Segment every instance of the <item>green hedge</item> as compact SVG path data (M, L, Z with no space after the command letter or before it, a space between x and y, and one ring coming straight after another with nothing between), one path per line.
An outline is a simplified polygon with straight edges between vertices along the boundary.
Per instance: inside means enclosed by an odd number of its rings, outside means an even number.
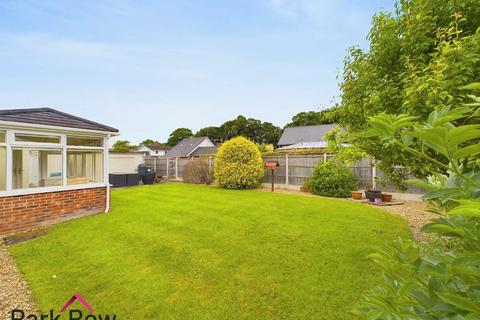
M311 177L307 180L306 185L309 191L314 194L331 197L351 197L351 191L358 190L358 179L349 168L346 167L333 161L327 161L319 164L315 169Z

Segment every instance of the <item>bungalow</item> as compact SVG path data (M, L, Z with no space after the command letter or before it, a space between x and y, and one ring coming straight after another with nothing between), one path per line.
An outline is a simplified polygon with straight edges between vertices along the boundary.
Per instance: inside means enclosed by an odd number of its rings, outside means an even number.
M143 152L145 156L156 156L154 157L164 156L171 147L163 144L157 143L156 144L140 145L140 147L135 151L139 152Z
M208 137L191 137L184 139L170 150L167 152L166 156L170 158L183 157L198 157L205 154L215 154L217 150L216 146L213 143Z
M324 149L329 145L325 138L326 133L334 129L338 125L334 124L325 124L323 125L306 126L294 127L289 127L285 129L279 141L277 150L309 150Z
M117 129L49 108L30 109L0 110L0 234L30 229L90 214L109 211L108 156L108 138L119 134Z

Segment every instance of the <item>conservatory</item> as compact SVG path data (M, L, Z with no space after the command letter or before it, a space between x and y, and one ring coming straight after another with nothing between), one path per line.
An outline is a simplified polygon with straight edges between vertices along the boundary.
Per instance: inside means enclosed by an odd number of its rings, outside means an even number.
M118 130L98 123L48 108L0 110L0 234L35 228L80 216L109 211L108 157L108 141L111 136L118 134Z

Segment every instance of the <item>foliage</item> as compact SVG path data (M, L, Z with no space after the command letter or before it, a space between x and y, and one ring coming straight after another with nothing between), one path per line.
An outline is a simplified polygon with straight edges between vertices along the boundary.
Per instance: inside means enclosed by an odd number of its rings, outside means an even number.
M174 146L176 145L184 139L187 138L194 136L191 130L187 128L179 128L175 130L170 134L168 139L166 145L170 146Z
M188 161L185 165L183 169L183 182L187 183L200 184L209 184L213 182L212 175L207 161L200 159L195 159Z
M195 137L209 137L210 140L214 143L218 143L223 141L224 139L221 128L213 126L209 126L201 129L195 133Z
M324 199L276 193L238 190L228 190L201 185L170 183L150 186L112 190L112 212L66 222L49 228L47 235L7 247L33 295L38 310L46 313L54 306L62 306L74 290L80 290L88 302L92 303L96 313L116 313L117 319L222 320L248 319L269 320L288 319L357 320L349 312L363 291L375 285L381 275L372 262L365 258L365 253L381 248L384 239L393 239L399 234L408 235L408 228L401 218L369 206L332 199ZM83 318L92 319L85 311ZM69 319L68 314L59 319Z
M236 118L225 122L219 127L211 126L200 129L194 136L208 136L213 142L219 142L229 140L237 136L243 136L259 144L265 143L266 144L277 144L281 134L281 129L269 122L263 122L259 120L251 118L247 118L241 115Z
M336 122L336 108L332 108L317 112L315 111L300 112L292 117L292 121L285 126L286 127L308 126L312 125L327 124L331 124Z
M151 139L146 139L140 143L143 145L148 145L159 144L159 142L155 140Z
M224 188L231 189L249 189L256 188L259 184L264 174L263 161L258 147L251 141L243 137L236 137L224 143L218 151L215 162L214 171L215 178L218 184Z
M138 148L138 146L132 145L131 145L129 141L125 140L117 140L113 145L111 149L112 151L119 152L128 152L132 150L134 150Z
M480 175L479 164L480 146L478 142L480 137L480 98L473 97L475 102L463 107L452 108L445 106L431 112L426 121L422 123L417 116L380 114L369 119L370 128L362 136L372 141L380 141L384 148L392 150L400 149L440 169L431 172L427 179L410 181L430 191L423 197L433 204L432 212L438 214L439 218L425 225L422 230L436 235L437 240L429 244L418 245L411 240L398 240L379 252L371 255L383 270L384 280L382 284L364 297L362 307L358 310L367 319L458 319L471 320L480 319ZM397 271L404 270L403 274Z
M351 197L351 191L358 190L358 180L351 170L337 162L333 161L320 162L310 177L305 184L308 190L313 193L319 195L331 197Z
M444 107L457 108L466 101L468 92L461 84L480 80L480 8L477 0L443 0L401 0L396 6L395 14L381 12L373 17L372 26L368 38L370 42L368 51L353 46L345 60L341 88L342 103L337 112L339 122L349 133L349 143L366 152L379 161L378 167L387 173L393 174L397 166L409 166L411 172L419 177L426 177L431 170L437 171L439 167L433 162L426 163L414 155L403 153L399 147L386 148L382 145L356 135L366 129L368 118L382 112L395 115L405 113L426 121L429 114L436 108ZM403 178L400 173L393 182L400 182ZM435 154L430 155L437 158Z
M274 152L274 148L273 144L269 144L261 143L262 144L257 144L257 146L260 152L263 153L272 153Z

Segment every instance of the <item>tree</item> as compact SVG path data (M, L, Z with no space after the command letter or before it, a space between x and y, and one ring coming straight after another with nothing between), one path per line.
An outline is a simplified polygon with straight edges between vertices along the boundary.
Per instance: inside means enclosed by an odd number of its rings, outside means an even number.
M130 142L126 140L117 140L113 145L111 149L112 151L121 152L127 152L138 148L138 146L132 145L130 145Z
M220 128L220 130L223 134L223 140L229 140L237 136L242 136L250 139L257 143L276 144L278 141L281 134L281 129L271 123L267 122L263 122L259 120L251 118L247 118L241 115L238 116L238 117L232 120L225 122Z
M329 124L335 123L336 118L335 115L335 108L330 108L332 109L323 110L319 112L313 111L301 112L297 114L292 117L292 121L285 126L286 127L308 126L312 125Z
M465 83L478 81L480 72L480 32L476 30L480 25L480 11L477 0L444 0L412 0L398 2L395 14L381 12L373 17L371 30L368 36L370 47L368 51L352 46L345 61L341 89L342 102L336 113L340 125L346 129L344 133L349 144L354 145L376 159L380 168L395 178L394 182L402 181L403 176L396 168L408 165L416 176L423 177L436 168L434 163L428 163L399 149L394 152L382 145L361 137L357 134L367 127L368 118L383 112L395 115L403 113L419 117L420 120L426 120L431 111L444 107L457 108L466 100L468 92L461 86ZM433 157L443 157L432 153Z
M155 140L151 139L146 139L140 143L143 145L147 145L158 144L159 142Z
M203 128L196 132L195 137L202 137L206 136L209 137L212 142L217 143L224 139L221 128L219 127L214 126L211 126Z
M166 144L169 146L174 146L176 145L185 138L192 137L193 135L192 131L190 129L186 128L179 128L175 130L169 135L169 136L168 140Z

